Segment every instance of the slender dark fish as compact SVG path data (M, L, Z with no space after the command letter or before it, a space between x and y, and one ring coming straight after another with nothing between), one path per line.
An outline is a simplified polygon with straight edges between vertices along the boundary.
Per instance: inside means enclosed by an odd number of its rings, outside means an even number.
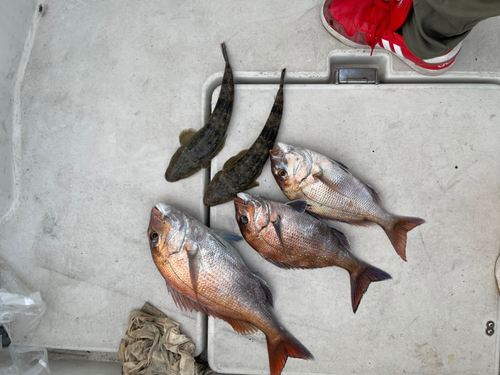
M226 50L225 44L222 42L221 47L226 64L221 88L218 100L215 107L206 124L198 131L194 129L187 129L182 131L179 138L181 145L173 156L167 169L165 175L166 180L170 182L174 182L192 175L197 172L202 168L207 168L210 164L210 160L217 155L224 145L227 130L231 117L234 98L234 87L233 76Z
M208 186L204 196L204 204L208 206L213 206L227 202L235 198L237 193L259 185L256 180L261 173L264 166L269 156L269 152L273 147L280 127L283 108L283 88L286 69L282 69L280 87L276 96L275 101L267 121L258 138L248 150L244 150L235 156L226 161L222 170L215 175Z
M361 299L371 282L386 280L391 278L390 274L357 259L350 251L350 247L347 237L341 232L334 228L328 226L310 215L304 213L307 207L307 202L303 200L296 200L284 204L272 201L264 198L243 193L239 193L234 201L237 221L241 232L248 244L267 260L279 267L287 269L306 268L319 268L331 266L337 266L345 269L350 273L351 287L351 300L353 311L356 312Z
M406 261L406 248L407 232L419 225L423 224L425 220L414 217L404 217L391 214L383 209L381 199L378 193L370 186L353 176L346 166L316 152L299 147L278 143L279 150L270 150L272 171L276 181L285 195L291 200L303 199L308 202L307 211L320 218L342 221L353 225L366 226L377 224L383 228L397 253L402 259Z
M295 338L276 322L271 313L269 305L273 306L273 295L266 282L254 274L248 269L240 256L230 243L242 238L231 233L212 230L176 208L167 204L158 204L151 212L148 235L152 256L156 266L166 281L168 289L178 307L184 310L195 310L226 321L240 334L254 333L259 329L266 335L268 348L271 375L280 375L288 357L312 359L312 354Z

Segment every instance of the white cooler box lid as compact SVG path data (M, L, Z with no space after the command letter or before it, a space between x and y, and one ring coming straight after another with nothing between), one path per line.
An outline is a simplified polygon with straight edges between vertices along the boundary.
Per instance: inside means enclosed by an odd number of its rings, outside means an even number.
M304 85L285 84L284 113L277 141L312 149L347 165L353 174L374 187L381 196L385 207L390 213L424 218L427 222L408 233L407 262L401 261L381 227L358 227L335 223L349 238L353 253L361 259L390 273L394 279L371 284L354 315L351 308L349 275L346 271L337 267L309 270L286 270L278 268L265 260L243 241L236 246L249 267L268 282L275 296L274 317L313 353L315 361L288 358L283 374L417 374L428 373L451 374L498 374L498 333L488 336L485 329L488 321L498 322L498 293L494 276L494 264L499 253L500 193L500 91L497 85L462 84ZM239 374L269 374L268 356L264 333L244 336L236 333L226 322L209 318L208 343L209 363L216 372ZM212 177L227 159L253 143L267 119L279 85L237 85L233 114L226 146L212 162ZM210 224L212 228L231 230L239 234L233 202L210 209ZM259 180L260 186L247 192L283 202L287 201L272 177L269 160Z

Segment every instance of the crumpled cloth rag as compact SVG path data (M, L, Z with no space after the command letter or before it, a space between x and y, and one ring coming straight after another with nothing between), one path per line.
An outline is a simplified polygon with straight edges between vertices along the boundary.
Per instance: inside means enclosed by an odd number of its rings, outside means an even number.
M180 324L172 320L159 310L147 303L138 311L131 311L126 334L127 338L121 341L118 353L122 366L122 375L207 375L215 373L203 364L196 361L192 354L195 349L194 343L185 335L180 333Z

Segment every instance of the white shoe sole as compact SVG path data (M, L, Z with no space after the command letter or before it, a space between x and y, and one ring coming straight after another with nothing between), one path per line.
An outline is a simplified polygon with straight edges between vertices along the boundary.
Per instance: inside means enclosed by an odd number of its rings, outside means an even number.
M375 48L385 50L389 52L397 57L411 68L419 73L423 75L433 76L437 76L442 74L447 71L454 65L455 61L445 68L440 70L436 70L426 69L419 66L409 60L405 58L400 56L392 51L376 45ZM321 17L322 23L326 30L334 37L344 44L357 49L371 49L371 47L358 44L346 38L337 32L329 25L324 16L323 7L321 7ZM460 48L461 43L460 45L454 48Z

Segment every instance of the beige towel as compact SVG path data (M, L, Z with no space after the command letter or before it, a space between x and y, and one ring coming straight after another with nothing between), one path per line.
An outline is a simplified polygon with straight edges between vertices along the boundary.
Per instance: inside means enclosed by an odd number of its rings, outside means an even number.
M118 354L122 365L122 375L207 375L213 373L211 369L200 363L196 362L192 355L195 349L194 343L185 335L181 334L179 328L180 324L170 319L147 302L140 311L132 311L130 314L126 340L122 340L120 346Z

